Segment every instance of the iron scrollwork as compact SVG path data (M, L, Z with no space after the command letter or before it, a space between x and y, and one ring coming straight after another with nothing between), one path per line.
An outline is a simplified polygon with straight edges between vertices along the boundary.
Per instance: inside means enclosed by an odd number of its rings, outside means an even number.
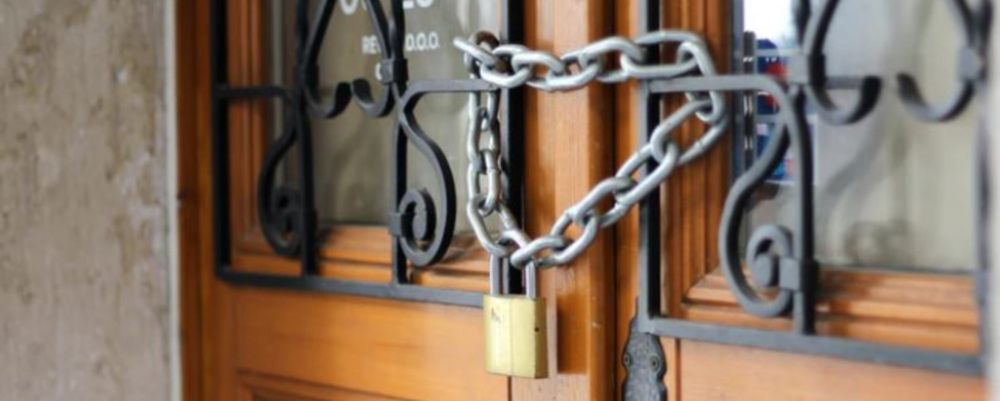
M854 124L869 115L884 92L883 78L878 76L834 77L827 74L823 48L830 31L830 24L841 3L837 0L814 1L798 0L793 8L797 46L790 54L786 79L763 75L728 75L711 78L697 77L655 81L643 85L641 102L647 106L640 120L647 123L639 136L645 141L656 120L662 96L673 93L720 91L749 96L765 93L777 104L776 133L757 160L734 181L725 202L719 229L718 248L723 272L730 290L744 311L763 318L790 317L793 323L791 332L778 332L684 321L663 316L659 308L662 290L659 285L659 228L656 196L649 197L641 209L640 303L637 323L643 333L822 355L979 375L983 365L979 356L930 351L821 336L816 334L816 317L819 267L814 253L813 200L813 147L805 119L808 104L825 123L833 125ZM980 1L975 9L964 0L944 0L963 41L956 58L959 66L958 86L946 100L939 104L930 104L924 99L918 81L903 72L894 77L900 100L913 117L930 123L951 120L968 107L975 92L985 82L991 1ZM791 226L767 225L758 227L750 233L744 256L740 254L743 225L752 206L751 197L789 151L796 162L796 172L792 186L794 197L794 221ZM836 105L827 91L832 88L854 92L854 99L847 105ZM659 0L649 0L644 5L646 13L657 13ZM658 29L658 20L647 20L647 29Z
M415 109L421 98L433 93L453 93L490 91L492 87L476 80L459 80L455 81L425 81L417 83L402 97L400 126L396 133L396 159L403 161L398 163L395 172L397 205L399 205L390 227L404 255L416 266L426 266L443 258L451 239L455 224L457 204L454 177L443 151L427 136L415 117ZM406 189L406 141L412 142L427 159L432 160L440 190L439 205L437 209L426 189Z
M295 51L292 83L289 87L271 86L232 87L227 84L224 61L226 7L223 0L212 0L212 42L214 179L215 183L217 276L235 283L292 288L431 302L478 306L482 298L471 292L431 289L407 284L409 268L428 266L441 260L450 246L456 222L456 200L454 176L444 152L425 132L417 119L415 108L421 98L436 93L457 92L470 93L492 91L496 88L477 80L429 80L410 82L408 63L404 51L406 28L403 2L393 0L387 10L379 0L363 0L363 6L380 50L375 83L362 79L336 83L326 99L320 88L321 69L319 56L339 3L335 0L320 0L310 16L311 0L297 0L295 7L294 37ZM385 284L353 282L320 278L318 274L318 217L314 201L313 152L311 119L334 119L344 112L353 100L369 119L394 115L396 123L391 133L393 148L392 184L393 210L389 212L389 231L392 237L392 282ZM234 99L278 99L283 107L285 131L267 148L257 180L257 214L264 237L274 252L282 256L299 258L302 267L299 277L268 276L229 270L228 198L227 141L225 118L228 103ZM438 189L434 195L427 188L409 188L407 182L407 158L410 145L427 159L435 175ZM520 9L502 0L504 33L518 35ZM295 186L279 184L278 175L293 149L297 150ZM507 103L504 116L515 122L519 121L517 114ZM374 86L382 86L375 95Z
M745 310L760 317L776 317L792 312L797 332L812 334L815 330L815 295L818 275L814 252L813 203L813 161L811 139L805 125L806 103L813 104L822 120L832 125L843 125L858 122L873 110L882 89L881 78L868 75L859 79L839 79L851 83L837 88L857 91L858 97L851 106L842 108L834 104L826 89L832 78L826 75L823 47L840 0L826 0L812 13L809 1L795 2L796 29L799 46L790 61L787 87L756 88L772 97L778 105L779 114L776 137L750 169L736 180L726 201L720 229L719 244L723 271L729 281L732 292ZM959 87L943 105L927 105L913 76L903 73L896 76L901 99L915 117L934 122L946 121L958 115L969 103L974 85L983 78L986 26L981 27L973 21L972 12L962 0L947 0L948 8L962 32L964 43L959 55L960 68ZM747 212L750 197L782 159L789 147L798 165L794 183L797 204L796 225L793 229L772 225L757 228L751 235L745 260L758 287L777 289L777 295L767 298L761 296L753 289L743 271L738 252L740 224Z

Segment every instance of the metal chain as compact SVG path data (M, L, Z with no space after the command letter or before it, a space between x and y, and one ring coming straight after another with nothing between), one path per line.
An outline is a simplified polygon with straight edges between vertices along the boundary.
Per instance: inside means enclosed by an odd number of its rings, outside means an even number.
M602 181L577 203L565 210L547 235L532 239L519 225L504 196L505 177L497 119L500 100L500 91L469 94L469 119L467 150L469 164L467 213L476 236L495 263L506 257L517 269L529 265L539 268L565 265L583 253L595 240L599 230L617 223L630 209L662 184L675 168L691 162L706 152L721 136L727 127L725 100L721 92L686 93L687 102L655 127L647 143L631 156L613 176ZM574 91L593 82L620 83L630 80L659 80L691 75L714 76L716 71L705 42L696 34L684 31L663 30L647 34L634 40L618 37L606 38L558 57L548 53L513 44L499 45L499 41L490 33L478 32L469 39L455 39L453 44L465 54L465 63L472 76L508 90L525 85L548 92ZM707 132L683 153L671 137L674 131L693 116L708 124ZM677 44L676 57L672 63L646 64L646 48L658 47L666 44ZM486 221L496 218L500 226L499 235L492 234ZM576 239L566 234L574 224L583 230ZM649 165L656 167L640 179L640 170ZM606 199L614 202L606 211L600 208ZM618 63L615 68L611 62L616 54Z

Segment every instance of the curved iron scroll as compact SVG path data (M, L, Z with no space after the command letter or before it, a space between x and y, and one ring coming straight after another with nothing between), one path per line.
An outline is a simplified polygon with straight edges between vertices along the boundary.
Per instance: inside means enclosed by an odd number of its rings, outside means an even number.
M417 266L425 266L440 260L444 256L453 234L456 220L456 195L453 174L444 153L436 143L427 136L418 122L414 112L418 103L424 96L434 93L466 93L494 91L495 87L483 81L482 80L424 81L414 84L400 100L401 106L399 126L396 130L394 149L397 164L395 172L395 198L397 207L391 229L407 259ZM406 174L407 142L412 142L421 154L429 160L437 178L440 204L436 205L426 189L406 189Z
M726 199L719 227L718 252L730 292L746 312L763 318L790 317L794 324L790 333L698 323L664 317L661 311L660 259L658 199L654 194L641 207L640 303L637 323L642 332L666 336L798 352L974 374L982 373L982 362L977 355L954 354L820 336L816 334L816 294L819 289L817 264L814 253L813 200L813 149L805 120L807 104L811 104L823 121L836 125L851 124L861 120L871 113L883 91L883 76L833 77L827 75L823 50L832 20L841 4L839 0L812 1L797 0L793 11L798 45L792 50L785 80L766 75L731 75L712 78L693 77L640 83L641 102L647 107L641 117L641 138L645 140L658 118L658 105L664 95L696 91L727 91L737 96L769 95L777 104L776 132L759 158L735 180ZM985 82L991 1L980 1L975 9L964 0L940 0L946 3L963 41L956 57L959 68L956 90L941 104L929 104L923 97L915 79L906 73L895 75L899 98L913 118L931 122L941 122L954 118L967 108L973 95ZM783 159L788 151L797 162L792 189L795 197L794 221L790 226L768 225L757 227L750 234L744 255L739 255L742 227L752 206L751 196ZM827 89L850 90L855 94L850 104L838 105L830 97ZM658 15L659 1L649 0L644 5L644 13ZM658 20L647 21L646 30L658 29Z
M774 317L787 313L795 303L797 325L801 331L809 331L811 316L807 310L812 294L810 282L815 268L808 263L813 257L813 240L811 231L812 211L812 187L811 142L802 113L796 113L796 105L803 102L801 91L795 90L786 95L783 87L774 79L762 77L747 77L744 89L754 90L772 95L779 105L778 135L770 143L760 160L735 182L725 203L720 227L719 244L722 267L733 293L744 308L752 314L764 317ZM778 295L769 299L761 296L752 288L743 272L738 255L740 222L747 211L752 193L780 163L789 148L798 162L795 180L797 227L793 230L775 226L760 227L753 235L747 251L747 260L757 284L768 287L778 287Z
M319 88L320 76L319 55L328 32L329 24L338 3L334 0L324 0L319 4L314 22L309 21L309 0L299 0L296 5L295 39L296 47L296 60L293 72L293 84L284 99L288 129L274 144L270 145L264 158L257 186L258 217L264 237L275 252L285 256L297 256L301 253L315 253L315 240L306 238L316 236L316 212L313 203L313 176L310 117L330 119L336 117L344 111L353 97L368 116L380 117L389 113L397 96L405 89L405 73L399 72L405 64L402 48L401 28L403 24L402 5L393 2L393 23L387 22L380 0L365 0L365 6L379 44L383 50L380 73L383 90L378 99L373 99L370 83L363 79L336 83L331 99L324 101ZM278 187L275 179L280 166L295 142L299 143L299 188Z
M814 333L815 298L817 273L814 254L813 211L813 161L811 139L805 125L806 101L811 101L823 119L832 124L851 124L863 118L873 110L882 86L879 77L865 76L840 89L854 89L859 97L851 107L839 108L833 103L826 91L829 80L825 73L823 47L840 0L825 0L815 12L810 12L810 1L794 2L799 46L792 59L786 89L775 82L767 83L754 76L746 76L743 89L770 95L778 105L777 134L756 162L736 180L726 201L720 225L719 248L723 270L728 280L731 291L745 310L759 317L775 317L793 313L795 332ZM898 75L901 99L915 117L931 121L942 121L953 118L969 104L974 84L983 77L985 40L976 35L987 32L973 22L972 12L962 0L944 0L961 29L964 45L959 57L963 73L958 78L960 86L943 106L930 106L925 103L914 80L907 74ZM795 227L763 226L752 232L744 259L758 288L776 289L776 295L765 297L751 286L738 257L740 224L746 216L751 194L779 164L789 148L796 162L795 189L797 206Z
M297 0L295 7L293 82L289 87L267 86L232 87L228 86L225 66L226 0L212 0L213 147L216 219L217 276L236 283L297 288L412 300L478 306L482 301L478 293L432 289L406 285L409 266L422 267L441 261L450 245L456 222L456 192L452 169L440 147L423 130L414 111L420 99L429 93L493 91L497 88L475 80L416 81L411 88L406 56L404 52L405 27L404 2L393 0L387 8L378 0L364 0L364 9L381 50L377 70L377 83L359 79L337 82L326 99L319 86L322 68L318 59L339 2L335 0ZM353 100L368 117L375 118L393 115L397 122L393 130L384 134L393 136L393 199L388 228L393 239L392 282L385 284L346 282L318 277L318 218L315 210L311 134L311 118L330 119L338 117ZM286 129L266 150L257 180L257 214L263 236L277 255L300 258L301 274L295 277L266 276L229 270L228 183L226 110L231 99L267 98L281 100ZM437 191L407 187L407 158L410 145L416 149L419 156L427 159L437 180ZM505 38L520 40L521 5L498 0L503 15L501 26ZM297 180L293 183L281 184L277 180L283 164L296 161ZM503 121L505 133L511 123L519 123L519 114L508 103ZM516 187L511 186L511 199L518 197ZM504 148L517 149L517 144L504 144ZM374 86L382 86L376 96ZM297 152L294 159L288 157L293 151Z

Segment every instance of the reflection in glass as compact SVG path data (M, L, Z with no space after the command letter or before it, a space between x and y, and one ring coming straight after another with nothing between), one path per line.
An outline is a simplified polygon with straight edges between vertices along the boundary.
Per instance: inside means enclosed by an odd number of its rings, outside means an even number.
M896 94L894 75L906 71L916 76L930 101L945 99L957 86L960 33L944 2L931 0L843 0L833 20L825 51L829 76L840 77L881 76L885 87L875 111L856 124L839 127L824 123L811 111L806 116L814 140L815 180L815 217L817 257L824 265L953 270L965 270L974 266L973 138L976 128L975 113L969 111L948 123L926 124L908 113ZM756 72L783 76L794 41L791 0L743 0L743 29L757 36L752 42L754 57L745 65ZM794 196L790 186L795 173L795 160L788 156L757 194L758 202L749 217L751 227L772 222L791 224ZM746 139L751 154L762 152L774 130L775 105L766 96L757 96L752 103L755 117ZM834 99L845 103L854 100L854 92L833 90Z
M392 141L395 127L395 112L381 119L366 116L353 102L341 115L329 120L312 120L314 152L316 204L323 226L342 224L385 225L391 208ZM467 37L479 29L498 31L500 16L499 2L464 0L404 0L407 33L405 47L411 80L468 78L461 55L451 44L454 37ZM361 78L371 82L375 98L382 92L374 73L381 51L362 0L338 0L319 60L321 86L328 95L336 84ZM426 132L444 151L455 178L457 201L462 211L466 192L464 176L467 164L464 148L467 96L458 94L426 96L416 108L417 119ZM294 20L294 2L272 0L272 70L275 82L289 83L294 62L294 46L291 40ZM437 178L424 156L411 147L408 159L408 188L427 188L433 197L438 195ZM458 213L457 232L469 229L464 213ZM275 132L280 132L281 118L275 118ZM294 175L293 163L287 163L289 177ZM390 1L382 0L388 14Z

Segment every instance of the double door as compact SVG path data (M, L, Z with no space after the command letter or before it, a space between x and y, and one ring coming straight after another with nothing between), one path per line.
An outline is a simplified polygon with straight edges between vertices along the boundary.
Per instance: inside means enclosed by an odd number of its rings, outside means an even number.
M743 0L509 1L420 0L376 3L366 1L178 0L179 81L181 142L184 378L186 400L613 400L841 399L902 400L983 398L976 277L983 267L977 257L975 147L978 75L958 74L954 54L976 55L977 5L961 2L843 1L832 9L826 42L809 51L798 33L822 19L827 3ZM701 35L718 74L754 74L742 82L694 80L689 91L698 99L718 90L727 109L725 133L700 158L676 168L667 180L569 264L540 271L539 294L547 300L549 378L535 380L487 374L481 297L489 288L489 253L480 245L466 216L467 91L493 89L467 80L450 86L425 82L468 79L468 69L451 39L487 29L508 41L560 55L612 35L634 38L658 29L684 29ZM526 232L538 237L645 144L653 128L690 100L667 80L632 79L620 84L595 83L576 90L551 92L524 87L503 91L501 139L508 177L504 190ZM888 64L912 67L928 103L950 103L914 113L913 98L892 93L894 74L851 50L861 42L852 21L870 13L881 38L869 50L930 47L946 55L892 54ZM712 125L690 118L672 133L671 143L688 150ZM828 53L830 77L801 74L803 55ZM758 162L770 165L739 203L734 194ZM780 227L793 249L779 249L780 235L754 240L769 227ZM899 40L922 25L929 33L902 47ZM663 46L661 63L675 62L676 47ZM807 90L829 92L827 109ZM769 154L771 142L789 142ZM566 233L579 238L584 227Z

